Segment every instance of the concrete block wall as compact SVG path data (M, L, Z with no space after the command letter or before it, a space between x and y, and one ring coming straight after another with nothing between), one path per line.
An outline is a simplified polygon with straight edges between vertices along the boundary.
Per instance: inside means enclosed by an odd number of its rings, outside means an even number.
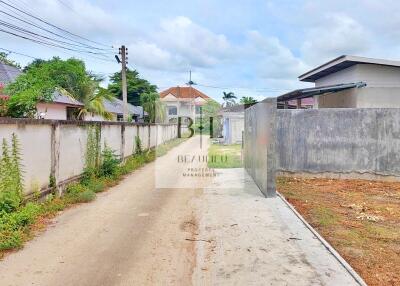
M46 120L14 119L0 118L0 140L5 139L11 146L11 137L14 132L20 143L25 194L28 195L38 188L45 190L49 184L50 175L54 176L58 185L63 185L68 182L75 179L81 175L85 166L85 154L87 149L88 131L89 127L96 125L100 127L100 137L101 149L105 144L122 157L127 157L133 154L135 150L135 136L139 135L144 149L158 145L177 137L177 125L166 125L142 124L111 122L81 122Z
M276 131L276 108L277 104L275 98L269 98L261 102L260 102L245 110L244 148L244 164L248 173L253 179L265 196L270 197L274 197L276 192L275 187L276 157L275 147L276 139L275 133Z
M358 178L388 180L400 180L400 109L393 108L389 109L355 109L348 108L344 109L281 110L277 111L277 168L280 172L321 177L342 178Z

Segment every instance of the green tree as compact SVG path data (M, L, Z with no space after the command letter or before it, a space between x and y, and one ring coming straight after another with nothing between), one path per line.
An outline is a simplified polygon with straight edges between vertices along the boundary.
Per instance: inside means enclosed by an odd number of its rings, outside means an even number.
M240 103L246 105L251 105L257 103L257 100L251 97L243 97L240 99Z
M128 102L134 105L140 105L141 98L141 94L146 93L157 93L157 86L153 85L148 81L139 77L139 73L135 70L127 69L126 75L127 79L127 98ZM108 85L108 89L112 94L122 100L122 81L120 72L115 72L110 78L110 84Z
M12 60L8 58L8 56L9 54L4 52L0 52L0 62L1 62L7 65L15 67L20 69L21 68L20 64L19 64Z
M223 92L223 96L222 99L224 100L225 104L225 106L231 106L236 104L235 99L237 98L234 94L233 92Z
M204 131L204 133L208 133L210 129L210 119L212 116L213 120L213 127L214 135L220 134L220 133L222 126L220 121L220 117L219 113L222 107L220 103L216 102L215 100L209 99L206 104L205 104L200 108L202 108L203 118L202 122ZM197 121L197 126L199 123L199 121ZM198 129L198 126L195 127Z
M91 112L102 115L107 115L104 108L103 99L112 96L105 93L100 87L100 83L102 79L88 72L83 61L73 58L66 60L61 60L58 56L50 60L35 60L23 70L27 71L18 77L15 82L9 84L4 91L11 96L8 102L8 115L14 117L33 117L36 113L36 105L39 101L50 102L53 98L54 91L58 91L65 95L69 96L84 103L85 105L80 114Z
M161 122L161 123L165 121L166 117L166 110L165 105L161 102L159 94L156 92L150 92L148 93L142 93L140 97L140 103L143 108L148 114L148 120L150 123Z

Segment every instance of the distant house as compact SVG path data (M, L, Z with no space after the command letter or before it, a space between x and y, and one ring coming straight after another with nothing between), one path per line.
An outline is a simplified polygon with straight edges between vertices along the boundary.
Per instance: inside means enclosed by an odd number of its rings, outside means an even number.
M117 98L116 98L112 100L105 100L104 103L105 110L111 113L113 118L112 117L111 121L123 121L123 101ZM135 122L143 122L146 114L141 106L135 106L129 103L128 102L127 108L128 106L128 116L130 121ZM91 114L93 115L87 115L85 118L86 121L101 121L105 119L99 115Z
M198 90L192 87L178 87L172 87L166 90L160 92L161 101L165 103L166 107L168 122L176 122L178 117L188 117L194 120L199 116L200 112L200 107L205 104L206 104L210 97Z
M233 105L235 106L226 107L222 109L219 113L222 117L222 122L223 126L222 128L223 144L238 144L242 143L242 136L244 129L244 117L245 105Z
M4 100L8 100L8 96L3 93L4 88L7 84L12 82L22 73L21 70L13 66L8 65L4 63L0 62L0 99Z
M50 102L41 102L37 103L36 107L37 111L37 118L41 119L64 120L76 120L78 113L79 109L83 107L83 103L80 102L69 96L64 95L57 91L55 91L53 95L53 100Z
M289 108L289 101L296 101L296 106L301 107L301 102L308 98L312 98L313 102L313 108L383 108L400 107L400 61L396 61L343 55L307 72L299 77L299 81L315 83L315 87L296 90L278 97L278 106L285 108Z

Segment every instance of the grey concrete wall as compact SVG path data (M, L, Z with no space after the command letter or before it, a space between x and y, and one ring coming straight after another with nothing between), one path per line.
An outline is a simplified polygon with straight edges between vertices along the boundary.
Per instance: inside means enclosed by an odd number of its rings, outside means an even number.
M101 148L104 148L104 144L113 149L120 157L126 157L133 154L135 146L135 136L139 135L144 149L158 145L177 137L177 125L150 125L129 123L107 122L80 122L45 120L12 119L0 118L0 140L6 139L10 144L12 134L15 133L20 143L25 193L29 194L39 188L44 190L48 187L50 175L55 177L57 184L62 185L82 174L85 166L85 153L87 148L88 128L94 125L100 125L100 138Z
M277 117L277 157L278 170L288 172L315 174L324 174L329 177L334 177L342 174L347 178L361 177L366 179L370 174L375 180L376 176L400 178L400 109L318 109L316 110L278 110Z
M276 120L277 104L275 98L269 98L245 110L244 148L244 161L246 170L253 179L265 196L270 197L274 197L276 192L275 187L276 157L275 147L276 139L275 135L276 129Z

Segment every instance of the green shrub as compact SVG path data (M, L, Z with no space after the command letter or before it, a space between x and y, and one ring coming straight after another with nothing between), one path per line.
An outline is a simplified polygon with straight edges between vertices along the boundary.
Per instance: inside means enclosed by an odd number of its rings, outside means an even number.
M31 224L35 222L35 220L40 213L42 208L38 205L34 203L28 203L22 208L18 211L11 214L14 218L16 223L19 227L23 227Z
M12 134L12 138L11 151L5 138L3 138L2 147L2 155L0 161L0 211L10 212L14 211L18 208L21 203L22 199L22 194L23 190L20 157L19 144L18 140L15 134Z
M89 189L84 185L76 182L69 185L68 186L66 190L66 193L69 195L75 195L83 192Z
M111 177L115 175L116 175L120 161L115 153L115 151L105 145L104 150L103 150L101 155L102 155L101 165L99 171L99 175L103 177Z
M95 199L96 195L92 190L87 190L75 196L75 200L74 201L78 203L86 203L91 201Z
M83 183L87 188L91 190L95 193L102 192L105 188L106 185L104 180L99 178L92 178L92 179L84 181Z
M23 235L22 231L17 230L19 231L0 231L0 250L7 250L11 249L18 248L22 245L23 241L22 237Z
M135 136L135 154L141 154L143 152L141 140L139 136Z

